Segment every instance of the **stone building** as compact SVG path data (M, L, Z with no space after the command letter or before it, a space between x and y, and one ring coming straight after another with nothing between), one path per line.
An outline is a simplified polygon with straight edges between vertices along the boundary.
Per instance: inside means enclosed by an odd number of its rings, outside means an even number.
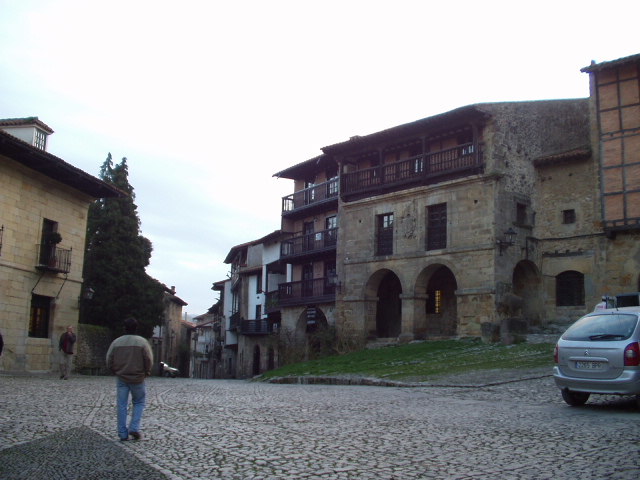
M281 241L289 235L277 230L262 238L236 246L231 249L224 262L231 265L229 289L231 307L227 333L228 341L225 346L227 361L235 364L235 375L239 378L247 378L275 368L278 363L277 345L272 334L279 331L281 321L279 308L267 308L268 302L285 278L279 261ZM218 287L214 284L215 289L223 291L223 284ZM230 343L235 339L237 344ZM232 353L235 348L235 359Z
M163 300L164 312L160 324L154 328L152 342L155 364L154 373L162 373L159 362L164 362L180 370L182 376L188 376L191 369L189 351L192 326L183 322L182 308L188 304L184 300L177 296L175 286L168 287L163 284Z
M324 153L333 157L341 167L338 248L338 277L341 287L336 303L337 325L344 333L364 334L368 339L397 339L404 341L460 336L480 336L483 324L499 324L506 318L520 318L529 325L539 325L546 320L543 309L541 271L534 257L536 230L536 189L534 159L579 147L589 147L588 104L586 99L472 105L323 148ZM517 297L516 303L504 301L510 296Z
M315 321L336 326L341 336L370 341L401 341L484 335L501 331L505 341L514 327L530 333L551 324L570 322L592 310L603 295L640 290L640 98L639 87L640 55L585 67L591 82L591 98L472 105L322 148L322 155L279 172L276 176L294 180L294 193L283 198L282 230L292 235L282 243L281 263L287 263L287 281L278 287L282 326L302 337Z
M58 340L68 324L77 329L80 303L87 216L89 205L97 198L125 196L124 192L80 170L46 151L48 137L54 131L36 117L0 120L0 330L4 338L5 345L0 362L0 369L7 371L47 372L58 368Z
M337 283L336 260L338 233L338 217L339 185L338 164L329 156L321 155L284 170L274 175L279 178L287 178L294 181L294 193L283 198L281 231L289 233L290 237L281 242L280 262L287 265L287 280L278 286L277 305L281 312L283 331L282 335L290 338L291 343L306 343L311 347L310 337L321 330L335 324L335 307ZM309 351L304 356L309 357Z

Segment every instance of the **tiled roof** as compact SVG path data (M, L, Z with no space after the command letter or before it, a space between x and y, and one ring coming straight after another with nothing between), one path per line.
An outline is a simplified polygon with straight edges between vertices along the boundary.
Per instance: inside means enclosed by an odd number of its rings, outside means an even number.
M25 118L20 118L0 119L0 127L5 126L14 126L35 125L45 131L49 134L53 134L54 132L50 127L36 117L27 117Z
M640 62L640 54L636 54L630 56L610 61L603 62L596 64L594 60L588 67L581 68L581 72L594 72L610 68L619 66L627 63L631 63Z
M46 176L94 198L125 197L127 193L71 165L63 160L12 135L0 129L0 154Z
M585 160L591 157L592 153L590 146L581 146L562 151L563 152L557 152L553 154L541 156L533 159L533 164L536 166L548 165L573 161Z

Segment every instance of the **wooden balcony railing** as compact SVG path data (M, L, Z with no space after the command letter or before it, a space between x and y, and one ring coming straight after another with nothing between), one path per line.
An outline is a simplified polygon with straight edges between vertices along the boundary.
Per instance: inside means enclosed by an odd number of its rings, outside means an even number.
M71 256L72 250L60 248L55 245L46 244L37 245L39 253L38 262L36 268L40 270L44 270L61 273L69 273L71 266Z
M283 198L282 201L282 212L285 214L304 209L310 208L317 205L326 203L328 201L337 201L339 193L339 177L330 180L314 186L296 192Z
M279 304L281 307L285 306L314 303L318 303L335 301L336 285L333 278L329 277L321 277L323 278L284 283L279 285Z
M341 195L345 197L374 190L383 190L396 188L404 185L408 188L416 184L430 184L474 173L480 172L483 166L479 143L470 142L451 148L415 156L405 160L348 173L342 173L341 178Z
M242 320L240 323L238 333L244 335L265 335L269 334L273 332L272 323L265 320Z
M305 256L311 254L333 250L336 248L337 241L338 227L312 233L295 236L282 242L281 245L281 258L289 258L297 256Z
M279 291L274 291L265 293L265 313L268 314L276 312L280 310L279 299Z
M234 312L230 317L229 326L229 330L232 331L237 331L240 321L240 316L239 312Z

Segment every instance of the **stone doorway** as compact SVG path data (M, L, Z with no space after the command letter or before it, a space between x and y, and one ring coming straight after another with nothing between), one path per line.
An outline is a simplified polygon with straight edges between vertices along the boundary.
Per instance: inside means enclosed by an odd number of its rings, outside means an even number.
M527 260L523 260L518 263L514 269L512 283L513 281L513 294L522 299L520 312L512 312L512 314L521 316L526 321L529 326L537 326L541 325L543 318L542 276L533 262Z
M378 286L377 295L378 299L376 309L376 334L378 338L391 338L398 337L401 332L401 323L402 311L401 300L402 288L401 283L396 274L392 272L388 272L381 280Z

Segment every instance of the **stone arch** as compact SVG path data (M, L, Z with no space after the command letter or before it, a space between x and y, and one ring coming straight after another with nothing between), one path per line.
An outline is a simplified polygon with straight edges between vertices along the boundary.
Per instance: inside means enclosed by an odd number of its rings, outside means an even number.
M299 337L304 338L305 350L305 359L311 359L320 355L326 345L324 332L328 330L329 324L322 308L315 306L308 306L301 312L296 324L296 332Z
M376 336L379 338L392 338L397 337L401 334L402 316L402 302L401 298L402 292L402 285L400 280L395 273L389 271L379 280L377 291L376 320Z
M515 266L512 279L513 289L513 294L522 299L521 314L529 325L540 325L543 320L543 314L544 308L542 290L543 286L542 277L539 270L535 264L528 260L522 260Z
M260 347L259 345L255 345L253 351L253 363L252 374L255 376L260 374L260 362L261 358Z
M415 295L415 334L416 338L448 338L457 335L458 320L457 299L456 292L458 284L455 274L449 266L439 263L428 266L420 272L416 280Z

